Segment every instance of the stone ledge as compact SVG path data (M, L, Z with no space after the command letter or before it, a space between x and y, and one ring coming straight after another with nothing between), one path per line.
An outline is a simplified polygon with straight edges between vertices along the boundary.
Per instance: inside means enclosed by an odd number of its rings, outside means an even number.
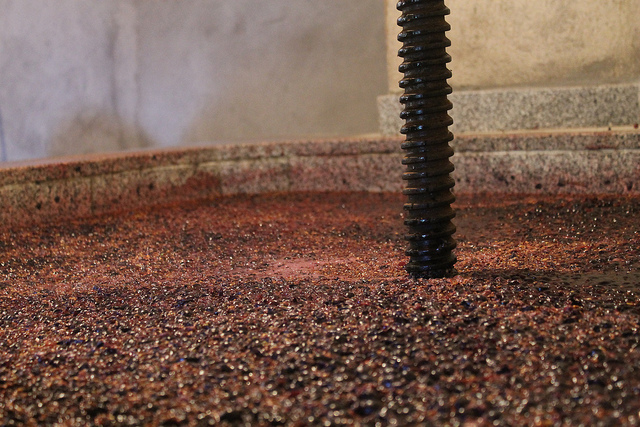
M15 164L0 169L0 227L9 227L98 215L159 205L213 198L228 194L303 191L402 191L401 137L366 136L368 137L229 145L80 157ZM454 142L456 191L462 193L593 193L640 194L640 132L627 130L611 131L587 130L579 132L543 132L458 136ZM491 147L490 152L481 148Z
M452 129L453 133L510 131L561 128L566 129L629 126L637 125L640 121L640 86L636 84L627 85L605 85L601 86L525 89L484 90L480 91L455 91L450 97L454 107L451 112L454 122ZM378 104L380 131L383 135L396 135L404 122L398 117L403 108L399 101L399 94L379 96Z

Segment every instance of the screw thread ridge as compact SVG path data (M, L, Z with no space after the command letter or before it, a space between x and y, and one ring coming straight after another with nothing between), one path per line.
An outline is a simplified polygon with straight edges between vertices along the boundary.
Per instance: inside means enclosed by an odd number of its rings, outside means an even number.
M398 2L397 8L403 13L397 24L403 28L397 39L404 44L397 54L404 59L398 70L404 74L399 86L405 90L399 101L405 106L400 117L406 121L400 132L406 137L403 144L405 172L402 177L407 184L403 192L407 197L405 221L408 232L405 238L409 246L405 254L411 258L405 268L414 277L432 278L452 276L456 274L454 267L457 260L453 252L456 247L456 240L452 237L456 230L453 220L455 212L450 206L455 200L452 190L455 184L450 174L454 171L454 166L449 160L454 154L449 142L454 139L448 127L454 122L449 115L452 105L447 97L452 91L446 80L452 76L447 64L452 60L445 50L451 43L444 33L451 28L445 18L450 12L442 0L404 0Z

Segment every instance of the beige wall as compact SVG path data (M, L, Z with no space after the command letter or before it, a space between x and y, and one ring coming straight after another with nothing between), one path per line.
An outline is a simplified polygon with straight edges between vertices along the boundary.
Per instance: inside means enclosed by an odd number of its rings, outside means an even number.
M449 82L458 90L508 87L545 87L640 82L640 0L573 0L569 1L549 0L450 0L446 2L452 13L447 20L453 26L449 36L453 43L449 51L453 58L451 66L454 76ZM397 92L400 75L397 71L398 28L395 21L399 15L395 8L396 0L386 0L387 6L388 71L390 92Z

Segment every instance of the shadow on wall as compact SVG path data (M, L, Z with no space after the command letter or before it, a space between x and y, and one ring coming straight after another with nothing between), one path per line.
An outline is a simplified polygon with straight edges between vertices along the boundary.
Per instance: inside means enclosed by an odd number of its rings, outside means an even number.
M111 114L93 112L80 114L59 128L52 138L47 150L47 156L64 156L74 154L88 154L102 152L108 152L146 148L154 145L152 140L138 127L126 124L123 120Z
M280 2L237 0L233 2L212 1L209 8L197 3L168 2L160 9L153 3L140 2L138 121L160 146L201 144L205 142L317 137L371 133L377 130L376 96L387 92L385 77L384 35L382 22L383 4L376 0L361 0L350 2Z
M298 54L305 49L293 49L289 52L276 55L294 77L280 77L281 70L276 68L268 69L257 75L228 79L226 86L215 95L203 99L189 122L185 121L184 134L179 138L182 145L199 144L208 141L223 141L312 137L327 137L370 133L377 129L377 114L375 98L380 91L371 88L378 88L376 76L365 78L359 75L364 72L361 68L349 65L348 59L332 60L333 51L317 49L305 55ZM340 58L349 58L348 54L335 54Z

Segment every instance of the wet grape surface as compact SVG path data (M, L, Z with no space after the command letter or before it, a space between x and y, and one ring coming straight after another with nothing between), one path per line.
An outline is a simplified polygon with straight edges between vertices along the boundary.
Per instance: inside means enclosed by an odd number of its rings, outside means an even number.
M591 196L460 196L457 203L458 275L452 279L415 280L406 276L402 216L402 196L391 194L343 193L305 193L238 196L98 218L0 231L0 424L5 425L404 425L638 425L640 419L640 198Z

